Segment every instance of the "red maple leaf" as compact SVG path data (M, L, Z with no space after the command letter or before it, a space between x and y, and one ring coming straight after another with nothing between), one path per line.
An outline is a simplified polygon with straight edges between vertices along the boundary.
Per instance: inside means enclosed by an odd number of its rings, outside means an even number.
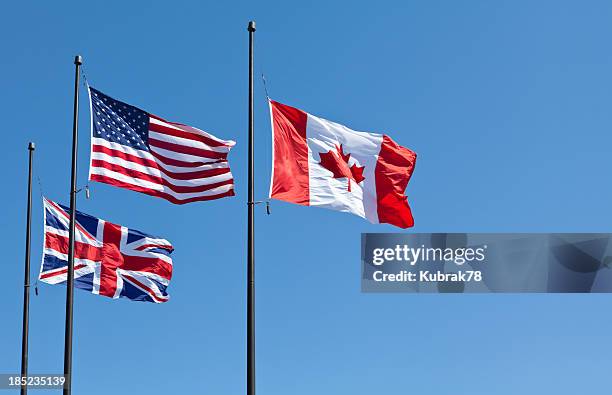
M336 152L331 150L326 153L320 153L320 160L319 164L326 169L332 172L334 178L348 178L348 191L351 192L351 179L358 183L364 180L363 173L364 166L358 166L355 164L349 167L348 163L350 158L350 154L344 154L342 145L338 146L336 144Z

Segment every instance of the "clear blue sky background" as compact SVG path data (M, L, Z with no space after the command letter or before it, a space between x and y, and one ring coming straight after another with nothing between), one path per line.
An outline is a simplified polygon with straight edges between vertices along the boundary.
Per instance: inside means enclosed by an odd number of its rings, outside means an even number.
M612 7L607 1L554 1L242 2L27 2L4 4L1 19L0 107L3 115L3 212L0 222L4 250L0 310L0 373L19 371L25 213L27 141L36 141L36 168L45 196L68 203L74 54L83 54L89 83L115 97L172 120L189 123L238 142L229 159L237 181L237 197L176 207L162 200L100 184L91 184L92 199L79 198L79 210L170 239L176 247L170 303L159 305L109 299L75 291L74 394L243 394L245 385L245 299L247 87L247 21L256 19L256 74L266 73L271 97L359 130L385 132L420 155L408 192L417 225L407 232L454 231L611 231L612 54L610 50ZM398 231L347 214L274 202L271 217L257 209L257 381L259 394L450 394L601 394L609 392L612 314L612 295L429 295L360 293L360 233ZM44 373L62 371L65 288L39 284L40 296L32 296L30 371ZM270 128L263 88L258 78L256 88L256 197L266 198L270 169ZM89 111L82 94L79 185L86 184L89 140ZM41 204L36 186L33 225L33 279L37 274L41 250Z

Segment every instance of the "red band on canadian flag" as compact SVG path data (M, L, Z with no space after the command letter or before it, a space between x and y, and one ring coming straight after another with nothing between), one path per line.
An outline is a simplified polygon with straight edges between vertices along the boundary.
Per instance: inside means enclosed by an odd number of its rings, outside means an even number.
M270 101L270 106L273 134L273 180L278 180L271 183L270 197L303 205L309 205L308 155L308 149L306 143L306 134L307 114L301 110Z
M392 224L402 228L412 227L414 223L413 217L404 192L411 177L413 172L416 160L416 153L404 147L400 146L387 136L383 134L383 140L377 162L375 174L376 178L377 207L379 222Z
M397 144L386 135L355 131L341 125L274 101L270 101L270 107L273 137L273 169L269 197L303 205L317 206L356 214L374 223L387 223L404 228L413 227L413 218L404 192L414 169L416 153Z

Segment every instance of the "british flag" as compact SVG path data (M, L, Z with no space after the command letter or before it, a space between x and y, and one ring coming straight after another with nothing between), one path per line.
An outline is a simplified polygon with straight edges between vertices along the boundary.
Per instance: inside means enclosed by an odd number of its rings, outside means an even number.
M172 261L170 257L173 247L167 240L148 235L139 231L105 221L77 211L76 215L75 236L74 287L112 298L127 298L133 300L160 303L165 302L170 298L166 291L172 275ZM67 280L67 267L68 257L70 209L43 197L44 211L44 248L42 264L39 280L51 284L65 284Z

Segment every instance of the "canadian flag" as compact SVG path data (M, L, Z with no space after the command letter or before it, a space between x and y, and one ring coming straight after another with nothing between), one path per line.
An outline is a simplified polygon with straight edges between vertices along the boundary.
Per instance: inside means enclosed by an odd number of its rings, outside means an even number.
M322 207L355 214L375 223L387 223L403 228L411 227L415 223L404 192L415 167L416 153L399 145L386 135L354 131L344 126L315 116L298 109L270 100L270 107L273 137L273 166L269 197L302 205Z

